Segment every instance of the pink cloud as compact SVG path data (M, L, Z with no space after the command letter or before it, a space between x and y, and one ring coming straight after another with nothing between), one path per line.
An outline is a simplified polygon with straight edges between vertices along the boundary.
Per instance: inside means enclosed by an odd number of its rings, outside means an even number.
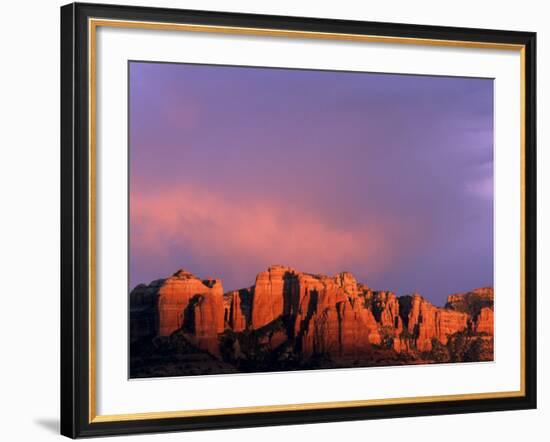
M151 191L132 191L131 196L131 241L132 253L147 257L149 261L170 263L170 250L182 249L195 260L207 263L211 260L223 261L233 275L249 279L250 273L260 271L268 264L285 264L304 271L330 273L346 270L355 267L368 268L369 273L381 272L390 264L396 253L393 246L399 236L405 234L403 229L377 216L350 230L324 220L316 211L305 204L294 206L275 200L241 200L195 188L187 187L175 190L171 188ZM169 268L166 273L173 272L177 268ZM253 281L243 281L243 286Z

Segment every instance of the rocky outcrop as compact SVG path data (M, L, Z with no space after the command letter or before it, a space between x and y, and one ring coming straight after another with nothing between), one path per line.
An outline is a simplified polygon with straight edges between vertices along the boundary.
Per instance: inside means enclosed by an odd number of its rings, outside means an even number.
M465 293L449 295L447 299L446 308L451 310L463 312L468 314L471 322L470 327L475 333L493 335L494 333L494 293L493 288L487 287L473 290Z
M250 322L252 291L251 289L241 289L241 290L229 292L224 295L224 321L227 327L236 332L242 332L247 328Z
M494 298L494 293L493 288L487 287L475 289L469 292L449 295L447 298L447 302L444 308L465 312L473 316L477 316L482 308L485 307L493 308Z
M185 270L179 270L170 277L162 280L155 281L148 286L142 285L137 286L130 295L131 329L133 340L139 339L140 336L169 336L176 331L182 330L189 334L198 348L217 354L217 345L218 334L224 331L223 289L220 280L201 280Z
M223 315L223 293L210 292L208 293L194 296L185 311L189 313L189 323L184 323L183 328L188 330L192 334L191 341L199 348L207 351L213 355L219 356L219 350L218 335L223 332L224 328Z
M416 359L429 358L434 345L445 346L453 336L465 332L469 343L479 337L492 342L493 328L493 289L481 288L466 293L450 295L444 308L436 307L419 294L397 297L394 292L374 290L358 282L350 272L342 272L332 276L299 272L289 267L276 265L258 274L252 287L224 293L221 281L216 279L201 280L186 270L180 270L170 277L135 287L130 296L130 326L131 342L142 342L158 337L168 337L178 334L187 344L220 360L252 364L251 359L258 358L264 366L272 357L303 364L312 359L327 358L333 361L365 361L375 354L404 354Z
M483 307L478 315L474 321L474 331L479 334L483 333L491 335L495 334L494 333L494 313L492 308L488 307Z
M406 319L408 335L414 342L416 349L420 351L429 351L432 347L432 339L436 339L445 346L449 336L457 332L467 330L469 317L466 313L438 308L433 305L418 294L413 294L410 300L410 310Z
M366 296L371 299L373 313L378 323L383 327L388 327L394 329L395 333L400 334L403 328L402 318L399 315L399 302L397 297L394 293L381 291L373 292L369 290L366 292Z
M298 295L298 306L294 323L294 332L301 345L301 353L304 359L316 354L331 354L340 358L353 357L370 350L372 344L380 344L380 336L377 323L371 311L365 307L358 295L358 286L354 277L350 273L344 272L331 277L324 275L298 274L295 279Z
M290 277L291 268L281 266L271 266L268 270L257 275L254 287L254 292L252 304L252 315L251 324L254 329L259 328L271 322L283 314L285 283Z
M200 304L199 310L207 308L211 310L215 323L214 328L218 333L223 331L223 310L220 303L223 298L223 289L220 280L201 280L185 270L179 270L170 277L164 280L158 288L158 301L159 323L158 336L166 336L183 327L192 328L190 324L194 319L194 311L188 311L188 307L192 299L196 301L192 304ZM212 310L216 308L220 309L214 314Z

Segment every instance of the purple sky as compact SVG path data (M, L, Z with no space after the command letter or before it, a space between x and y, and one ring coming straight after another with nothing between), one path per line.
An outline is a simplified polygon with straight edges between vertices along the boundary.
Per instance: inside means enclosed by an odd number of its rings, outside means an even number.
M346 269L374 289L389 289L401 294L417 291L441 305L448 294L493 285L493 80L462 78L130 62L130 287L172 274L183 267L200 277L220 277L225 290L250 286L258 272L273 264L285 264L307 272L333 274Z

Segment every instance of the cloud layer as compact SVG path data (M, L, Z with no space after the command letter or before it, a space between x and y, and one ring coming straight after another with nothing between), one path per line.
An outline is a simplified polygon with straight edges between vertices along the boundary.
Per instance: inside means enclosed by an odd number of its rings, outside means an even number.
M268 200L245 200L231 201L202 189L188 187L160 189L152 192L131 193L131 237L132 257L154 257L154 266L175 270L173 261L175 256L182 255L179 265L186 266L191 270L209 266L214 277L217 269L227 276L224 281L226 289L240 288L243 283L252 283L256 272L271 264L282 263L310 272L331 272L361 266L376 274L388 267L395 258L392 244L399 235L404 236L403 229L375 217L350 229L326 222L322 215L305 204L301 206L290 206L284 202Z

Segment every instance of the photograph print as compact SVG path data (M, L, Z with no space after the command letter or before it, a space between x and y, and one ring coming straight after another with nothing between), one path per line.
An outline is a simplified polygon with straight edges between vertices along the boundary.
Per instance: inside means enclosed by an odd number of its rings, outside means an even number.
M201 375L493 361L494 331L493 252L493 79L481 78L130 61L129 68L129 377L136 378Z

